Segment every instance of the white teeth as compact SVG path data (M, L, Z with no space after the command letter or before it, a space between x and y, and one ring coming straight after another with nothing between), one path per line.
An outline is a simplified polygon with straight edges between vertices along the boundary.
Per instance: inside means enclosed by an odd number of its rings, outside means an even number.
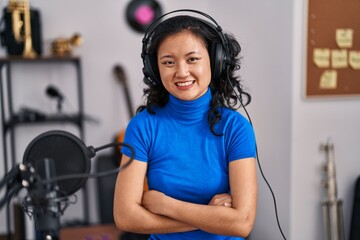
M182 87L186 86L190 86L193 82L194 81L189 81L187 82L180 82L175 84Z

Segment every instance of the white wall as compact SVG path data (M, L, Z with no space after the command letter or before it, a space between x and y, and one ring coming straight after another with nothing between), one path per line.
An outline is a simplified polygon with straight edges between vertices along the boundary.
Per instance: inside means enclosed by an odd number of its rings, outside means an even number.
M349 237L355 182L360 173L360 151L359 147L360 139L360 104L359 97L331 97L308 99L304 98L303 86L305 79L305 67L307 12L307 1L297 0L294 3L294 32L292 88L292 136L291 141L292 145L291 160L291 219L290 239L294 240L301 239L323 239L322 227L321 203L325 198L325 191L321 185L324 175L321 170L321 166L325 161L325 153L319 150L319 146L330 138L333 140L335 148L335 158L337 170L338 197L344 201L344 215L346 239Z
M234 33L241 44L243 60L240 74L253 97L253 101L248 108L256 130L261 166L276 196L281 226L287 238L293 240L302 239L317 240L322 238L321 201L324 196L320 182L322 178L319 167L324 160L324 154L318 151L319 144L330 136L334 139L338 172L339 197L343 198L346 228L348 233L352 202L354 181L358 174L360 149L356 147L360 141L360 115L358 98L307 99L303 98L306 7L306 0L273 0L239 1L235 0L211 1L202 0L194 1L159 0L165 12L180 8L191 8L204 11L214 17L224 30ZM115 133L126 125L128 118L121 87L116 81L112 73L113 66L118 63L124 67L128 76L130 90L135 107L142 101L142 64L140 56L142 35L131 30L124 19L124 12L128 1L104 0L106 1L72 0L51 1L31 0L32 5L41 10L44 43L47 50L51 40L57 37L69 37L75 32L80 32L84 38L84 44L74 51L82 60L84 83L85 112L101 121L100 125L86 124L86 145L100 146L111 141ZM17 85L16 104L20 105L23 100L32 107L38 107L47 112L55 111L55 105L44 96L44 89L50 83L59 85L68 98L69 102L64 109L71 111L76 104L76 97L73 91L73 68L66 66L37 67L35 71L27 66L20 65L16 70ZM273 201L270 193L259 171L259 199L257 219L252 239L282 239L276 224ZM22 156L24 150L33 137L45 131L47 127L18 129L18 159ZM96 210L96 194L93 189L94 181L89 179L90 193L90 221L94 223L98 221ZM73 206L65 212L64 220L78 218L82 216L80 195L80 204ZM4 210L0 214L0 233L5 231ZM3 176L3 164L0 164L0 176ZM3 47L0 51L0 56L6 56ZM0 8L7 3L1 0ZM3 149L1 144L0 153L2 158Z
M254 124L257 135L259 158L264 173L276 196L280 221L284 233L288 236L289 220L289 212L290 166L290 157L291 143L290 138L291 128L291 92L285 89L291 89L291 61L287 60L291 58L292 24L292 1L233 1L228 4L222 4L213 9L211 13L222 23L223 27L234 33L241 43L243 51L243 64L240 72L245 84L252 94L253 100L248 109ZM281 236L277 227L272 196L259 172L259 198L257 219L252 239L280 239ZM230 7L237 13L229 13Z

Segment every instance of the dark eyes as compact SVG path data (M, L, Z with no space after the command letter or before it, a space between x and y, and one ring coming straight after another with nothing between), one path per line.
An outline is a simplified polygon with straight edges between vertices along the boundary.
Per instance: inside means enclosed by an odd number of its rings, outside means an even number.
M190 57L188 60L188 62L195 62L201 59L197 57Z
M166 65L172 65L175 63L172 61L162 61L161 64Z
M163 65L170 67L176 65L176 61L172 58L170 57L166 59L163 59L160 63ZM202 59L199 57L189 57L185 59L188 64L193 64L197 62Z
M202 59L199 57L190 57L186 59L186 62L190 64L195 63L200 60ZM165 60L161 61L161 63L162 65L171 66L176 64L176 61L172 60Z

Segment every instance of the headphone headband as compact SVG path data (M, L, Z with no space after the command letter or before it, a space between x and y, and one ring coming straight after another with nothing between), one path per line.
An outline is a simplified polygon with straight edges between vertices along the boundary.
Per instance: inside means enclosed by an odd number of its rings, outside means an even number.
M161 22L162 19L171 14L179 12L189 12L196 13L205 17L213 22L216 27L215 29L219 32L222 32L222 28L219 25L215 20L214 18L213 18L209 15L203 12L197 10L189 9L179 9L177 10L171 11L167 13L164 14L153 21L149 26L146 31L144 35L144 39L148 38L149 32L153 32L153 28L154 30L157 26L159 22Z
M212 50L209 53L212 64L212 73L214 78L219 78L222 72L228 64L228 43L226 38L222 31L221 26L209 15L203 12L197 10L189 9L178 9L164 14L153 21L149 26L145 32L144 36L142 40L142 51L141 56L144 64L143 71L146 78L155 84L159 81L152 66L150 56L149 58L148 49L150 40L154 32L161 23L163 19L169 15L176 13L182 12L186 12L195 13L211 21L211 22L192 16L190 16L196 18L208 26L216 32L220 39L221 44L214 44L217 46L211 46Z

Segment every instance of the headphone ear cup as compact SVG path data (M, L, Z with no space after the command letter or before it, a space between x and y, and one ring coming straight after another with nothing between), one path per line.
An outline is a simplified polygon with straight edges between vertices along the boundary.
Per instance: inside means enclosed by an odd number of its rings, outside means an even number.
M144 58L143 63L144 67L143 68L143 72L146 78L150 79L154 84L158 84L159 82L158 73L157 75L155 70L154 72L154 65L152 63L151 58L147 53Z
M215 43L211 48L211 60L212 78L215 79L219 79L223 70L225 67L225 52L223 47L221 43Z

